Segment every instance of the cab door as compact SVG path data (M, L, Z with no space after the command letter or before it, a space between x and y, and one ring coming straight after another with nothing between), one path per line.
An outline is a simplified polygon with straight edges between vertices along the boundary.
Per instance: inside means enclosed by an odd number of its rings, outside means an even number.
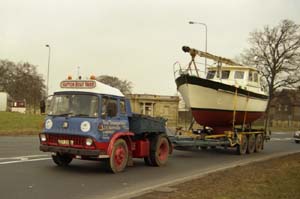
M101 115L102 121L104 128L104 134L109 135L110 135L116 132L122 132L127 131L129 130L128 119L126 112L124 114L124 109L122 106L123 102L119 97L109 96L103 96L101 102Z

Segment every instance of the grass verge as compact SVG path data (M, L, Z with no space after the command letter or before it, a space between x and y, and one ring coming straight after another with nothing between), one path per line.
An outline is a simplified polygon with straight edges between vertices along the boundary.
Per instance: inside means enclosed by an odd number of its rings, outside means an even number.
M37 134L42 130L42 126L43 122L45 116L40 115L28 114L24 114L13 112L0 112L0 135L35 135Z
M295 154L260 162L252 163L246 166L238 167L210 174L204 177L177 185L170 187L171 192L154 191L134 198L135 199L190 199L239 199L241 198L246 199L279 199L284 198L289 199L300 198L300 153Z

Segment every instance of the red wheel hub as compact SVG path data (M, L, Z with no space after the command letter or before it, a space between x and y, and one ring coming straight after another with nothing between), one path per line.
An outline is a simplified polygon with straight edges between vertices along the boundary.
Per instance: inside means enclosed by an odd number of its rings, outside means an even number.
M126 152L124 147L123 146L119 146L116 150L114 156L114 161L116 165L117 166L119 167L120 166L124 163L126 156Z
M169 151L168 146L168 144L166 140L163 140L160 145L159 147L158 154L159 160L163 160L162 161L167 159Z

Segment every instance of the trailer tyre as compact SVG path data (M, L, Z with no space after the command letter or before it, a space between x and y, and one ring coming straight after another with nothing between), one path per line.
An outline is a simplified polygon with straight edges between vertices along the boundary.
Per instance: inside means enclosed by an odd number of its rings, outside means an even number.
M166 164L168 159L170 148L169 142L166 136L167 135L159 135L155 137L154 138L151 142L150 151L150 157L149 159L152 166L162 166Z
M247 152L249 154L253 153L255 150L256 143L256 139L254 134L250 134L248 137L248 141Z
M64 154L56 153L56 155L52 155L52 159L55 164L62 167L67 166L70 164L73 159L70 155Z
M240 142L237 146L237 153L240 155L244 155L246 153L248 146L248 140L246 135L242 135Z
M263 143L264 145L263 141L264 142L262 134L257 134L255 141L255 152L257 152L257 153L263 150Z
M127 164L128 160L128 147L125 140L123 139L119 139L114 143L112 151L111 156L107 161L106 159L107 168L110 172L117 173L122 172L125 168Z

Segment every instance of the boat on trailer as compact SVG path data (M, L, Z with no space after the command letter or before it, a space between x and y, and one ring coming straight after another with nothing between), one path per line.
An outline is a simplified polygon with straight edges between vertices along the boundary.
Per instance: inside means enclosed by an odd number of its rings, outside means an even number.
M214 55L184 46L182 49L191 55L192 59L187 69L180 69L174 71L177 89L182 96L186 106L190 108L194 119L199 124L205 127L211 127L215 135L231 129L236 125L247 126L262 116L266 109L268 101L268 96L262 86L259 73L255 67L245 66L229 59ZM207 67L207 72L204 77L200 77L196 64L195 59L196 56L204 57L217 62L216 66ZM193 65L195 69L191 69Z

